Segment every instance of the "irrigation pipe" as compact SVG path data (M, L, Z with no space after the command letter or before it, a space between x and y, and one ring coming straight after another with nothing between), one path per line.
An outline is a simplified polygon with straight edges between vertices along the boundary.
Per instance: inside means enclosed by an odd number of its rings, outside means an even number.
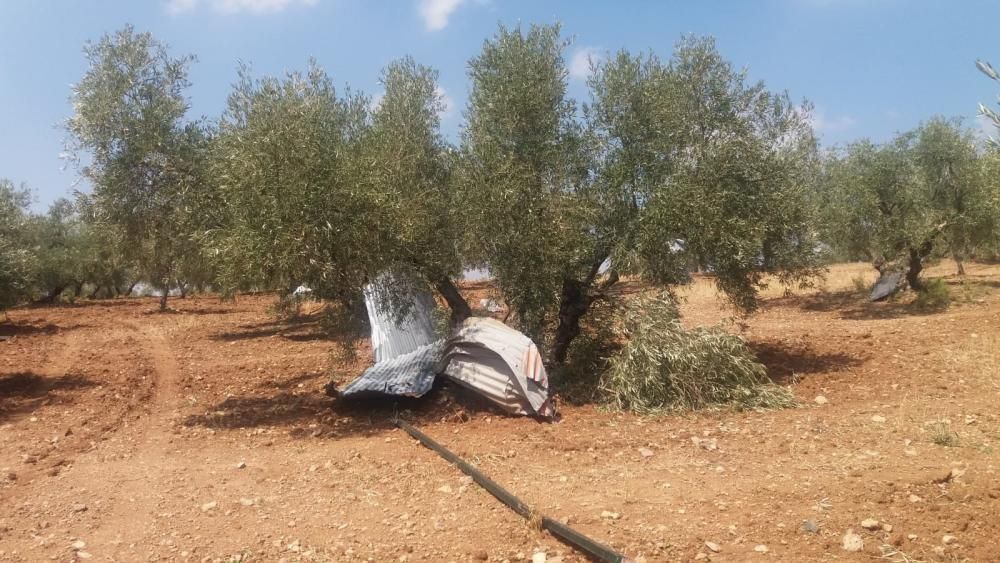
M419 430L403 420L397 418L394 424L426 447L436 452L443 458L456 466L495 497L525 519L531 520L535 515L529 506L467 462ZM582 552L594 560L609 563L631 563L630 559L612 549L557 521L546 516L541 516L541 527L563 542Z

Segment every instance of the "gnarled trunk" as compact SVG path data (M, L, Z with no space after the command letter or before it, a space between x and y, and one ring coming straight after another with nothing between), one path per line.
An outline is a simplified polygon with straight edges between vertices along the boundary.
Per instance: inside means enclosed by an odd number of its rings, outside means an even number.
M49 291L44 298L38 300L43 303L52 304L61 294L66 288L65 284L54 288Z
M554 336L549 358L550 365L557 366L561 365L565 362L570 345L580 332L580 321L587 312L592 302L592 297L587 294L584 283L574 280L566 279L563 283L558 316L559 322Z
M933 249L933 240L928 239L919 248L909 248L908 267L906 274L906 279L909 286L912 290L918 291L924 288L923 283L919 276L923 268L923 260L929 256Z
M167 310L167 304L169 289L165 285L162 289L162 291L159 302L159 311L163 312Z
M559 320L549 354L548 362L549 366L560 366L565 363L570 346L575 338L580 335L580 322L589 310L595 299L599 298L603 292L619 281L619 275L616 270L611 270L606 280L595 286L595 282L601 267L607 259L605 255L592 264L591 268L584 280L564 279L562 289L558 316Z
M922 259L919 253L916 249L911 249L909 254L908 267L906 274L906 278L908 285L912 290L917 291L921 290L923 286L922 282L919 277L923 267L922 264Z
M461 323L472 315L471 308L454 283L449 277L445 276L435 281L435 288L445 300L451 311L450 321L453 328Z

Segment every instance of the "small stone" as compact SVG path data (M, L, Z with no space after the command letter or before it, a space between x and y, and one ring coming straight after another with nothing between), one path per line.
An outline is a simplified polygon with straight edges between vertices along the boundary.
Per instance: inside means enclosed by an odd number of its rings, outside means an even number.
M760 553L765 553L769 552L769 548L765 545L763 544L758 544L758 545L754 547L754 551Z
M88 508L86 504L76 503L77 504L73 504L71 508L72 512L82 512L87 511Z
M912 541L918 539L919 536L916 534L912 534L912 533L907 535L907 538Z
M874 422L878 423L882 423L886 422L886 418L884 416L880 415L875 415L871 417L871 421Z
M294 541L290 543L286 546L289 551L296 552L300 552L301 550L301 545L299 540L294 540Z
M443 493L450 494L453 492L451 487L449 485L445 484L437 489L438 491Z
M254 499L248 498L240 498L240 504L244 506L253 506L255 503Z
M6 479L10 481L16 481L17 479L17 475L14 471L10 471L6 473Z
M910 494L908 498L909 502L914 503L918 503L923 501L923 499L917 495L915 494Z
M80 540L75 540L77 541L72 542L71 547L75 550L82 550L86 548L86 544L84 541Z
M654 452L651 449L647 448L639 448L638 451L643 458L649 458L654 456Z
M76 556L80 559L86 560L91 558L92 556L93 555L88 552L84 551L78 551L77 553L76 551Z
M473 554L473 558L476 560L481 561L485 561L489 559L489 556L487 552L483 550L479 550Z
M202 512L207 512L216 508L217 506L217 502L215 501L211 501L201 505L201 508L200 506Z
M601 512L601 518L604 519L616 520L620 519L620 514L616 512L612 512L606 510Z
M692 436L691 440L694 445L700 447L705 450L714 451L718 449L718 444L716 438L700 438L696 436Z
M829 402L827 398L823 395L819 395L815 397L814 402L819 405L824 405L828 403Z
M819 525L815 522L811 520L804 520L803 523L803 530L809 533L819 533Z
M857 552L862 550L864 546L863 540L860 535L855 534L852 530L848 530L842 538L842 549L849 552Z
M940 556L944 556L945 554L945 548L942 546L933 546L932 551L936 554Z
M878 520L872 519L866 519L861 522L861 527L867 530L872 531L876 530L880 528L880 524Z
M942 538L942 543L946 545L951 545L957 542L957 537L956 537L952 535L944 535Z
M545 552L535 552L532 556L531 563L546 563L547 557Z
M240 461L236 466L237 469L242 469L246 468L247 465L246 464L244 461Z
M720 546L716 543L710 541L706 541L705 546L711 551L716 553L720 552Z
M699 561L708 559L708 554L707 554L703 552L700 552L695 555L694 559Z
M883 523L881 527L885 532L892 532L893 528L892 524Z

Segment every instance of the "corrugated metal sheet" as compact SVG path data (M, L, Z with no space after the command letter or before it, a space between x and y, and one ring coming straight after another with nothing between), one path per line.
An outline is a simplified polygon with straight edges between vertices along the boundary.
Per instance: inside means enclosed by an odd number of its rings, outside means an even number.
M435 307L433 297L426 291L422 291L413 296L413 305L409 315L399 323L392 314L382 310L379 292L374 285L367 285L364 292L365 302L371 328L371 338L375 364L407 354L435 341L432 314Z
M375 364L340 391L341 396L356 396L368 394L383 394L419 397L431 390L437 372L489 399L511 413L549 417L556 415L549 400L547 375L535 344L526 336L496 320L488 318L468 318L447 342L433 339L433 322L431 316L434 306L433 298L425 292L415 297L411 315L402 322L397 322L392 316L382 311L379 291L370 286L365 291L365 301L371 323Z
M870 301L879 301L887 298L899 290L903 281L903 272L891 271L882 274L877 281L872 290L870 296Z
M531 340L518 331L494 319L488 318L470 318L463 323L447 343L442 357L440 371L454 381L479 393L512 413L552 417L555 412L549 399L547 375L536 346Z
M411 352L376 364L367 370L359 377L339 391L342 396L358 396L380 394L419 397L429 392L433 385L439 360L443 346L443 341L438 341L418 348Z

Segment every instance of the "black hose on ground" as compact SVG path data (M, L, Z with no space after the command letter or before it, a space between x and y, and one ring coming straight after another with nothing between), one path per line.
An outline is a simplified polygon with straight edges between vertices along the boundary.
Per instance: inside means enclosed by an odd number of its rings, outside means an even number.
M395 419L395 425L457 467L495 497L524 518L531 520L534 514L528 505L471 465L408 423L400 419ZM558 539L587 555L594 560L610 563L629 563L631 560L612 549L549 517L542 516L540 525Z

